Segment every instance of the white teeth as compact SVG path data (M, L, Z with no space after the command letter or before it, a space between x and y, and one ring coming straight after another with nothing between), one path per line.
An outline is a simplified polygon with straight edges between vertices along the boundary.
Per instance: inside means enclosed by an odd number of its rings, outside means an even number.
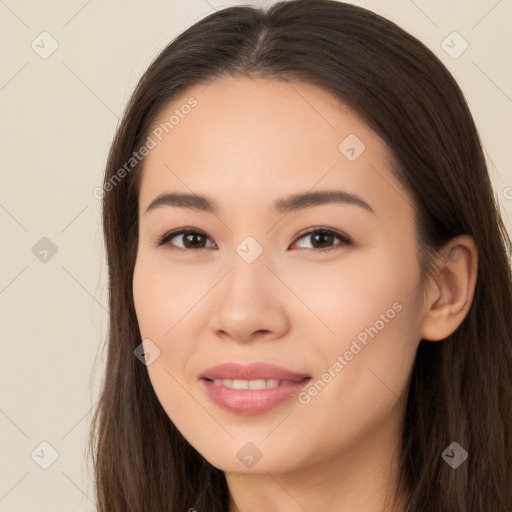
M243 380L233 380L232 384L232 388L235 389L248 389L249 387L249 381Z
M260 379L258 380L254 380L248 381L248 388L251 389L263 389L267 387L266 382L264 379Z
M271 379L243 380L221 379L214 379L213 382L216 386L223 386L228 387L234 389L257 389L274 388L280 385L293 384L293 381L280 381L277 379Z

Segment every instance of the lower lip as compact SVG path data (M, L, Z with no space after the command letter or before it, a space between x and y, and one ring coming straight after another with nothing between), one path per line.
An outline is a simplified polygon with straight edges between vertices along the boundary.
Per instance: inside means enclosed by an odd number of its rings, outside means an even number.
M299 381L295 384L282 385L274 388L257 389L234 389L223 386L219 386L210 381L205 379L201 379L210 398L218 405L234 413L250 415L262 413L295 396L312 380L309 378Z

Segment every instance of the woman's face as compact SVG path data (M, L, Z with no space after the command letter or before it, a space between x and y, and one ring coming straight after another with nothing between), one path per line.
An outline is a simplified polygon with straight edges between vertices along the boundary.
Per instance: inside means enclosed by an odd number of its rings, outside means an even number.
M134 301L150 378L156 394L170 419L194 447L215 466L229 472L283 472L316 464L334 457L360 457L398 438L413 359L421 336L421 275L417 257L412 200L391 172L391 153L381 139L335 98L318 87L265 79L228 78L188 89L167 108L154 125L141 182L139 201L139 243L133 283ZM208 199L161 199L157 205L152 202L163 194L198 195ZM242 367L227 366L217 372L209 369L229 362ZM161 237L184 228L185 233L175 233L158 246Z

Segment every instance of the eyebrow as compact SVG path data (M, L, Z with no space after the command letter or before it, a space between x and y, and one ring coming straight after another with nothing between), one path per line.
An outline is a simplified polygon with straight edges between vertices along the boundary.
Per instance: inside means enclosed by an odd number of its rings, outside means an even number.
M375 215L373 208L365 201L357 195L340 190L326 190L322 191L300 193L276 200L272 208L275 213L281 214L306 208L316 206L335 203L353 205L360 207ZM219 210L217 204L213 201L205 196L185 193L162 193L151 202L145 213L163 206L180 207L216 214Z

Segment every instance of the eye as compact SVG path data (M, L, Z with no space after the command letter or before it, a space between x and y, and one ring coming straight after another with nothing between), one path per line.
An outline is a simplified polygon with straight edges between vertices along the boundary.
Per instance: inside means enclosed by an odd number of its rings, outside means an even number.
M164 234L157 243L157 246L161 246L169 243L173 238L181 238L181 245L176 246L182 249L194 249L198 250L207 248L204 243L204 239L209 238L202 232L188 228L183 228L179 230ZM173 243L172 245L177 245Z
M323 228L319 227L309 231L301 235L296 243L300 240L310 238L313 242L313 249L317 250L314 252L326 252L338 248L342 246L351 244L351 239L346 235L331 228ZM335 238L342 242L337 245L329 246ZM320 249L318 246L319 243Z
M204 244L209 238L205 233L191 228L181 228L181 229L164 234L158 241L156 245L161 246L169 244L184 250L189 249L199 250L207 248L218 248L215 243L208 246ZM331 228L325 228L319 227L302 234L293 245L297 244L301 240L309 237L314 240L312 249L316 252L325 252L336 249L342 246L351 244L351 239L346 235L338 231ZM170 243L175 237L181 240L180 244ZM330 246L335 238L341 241L338 245Z

